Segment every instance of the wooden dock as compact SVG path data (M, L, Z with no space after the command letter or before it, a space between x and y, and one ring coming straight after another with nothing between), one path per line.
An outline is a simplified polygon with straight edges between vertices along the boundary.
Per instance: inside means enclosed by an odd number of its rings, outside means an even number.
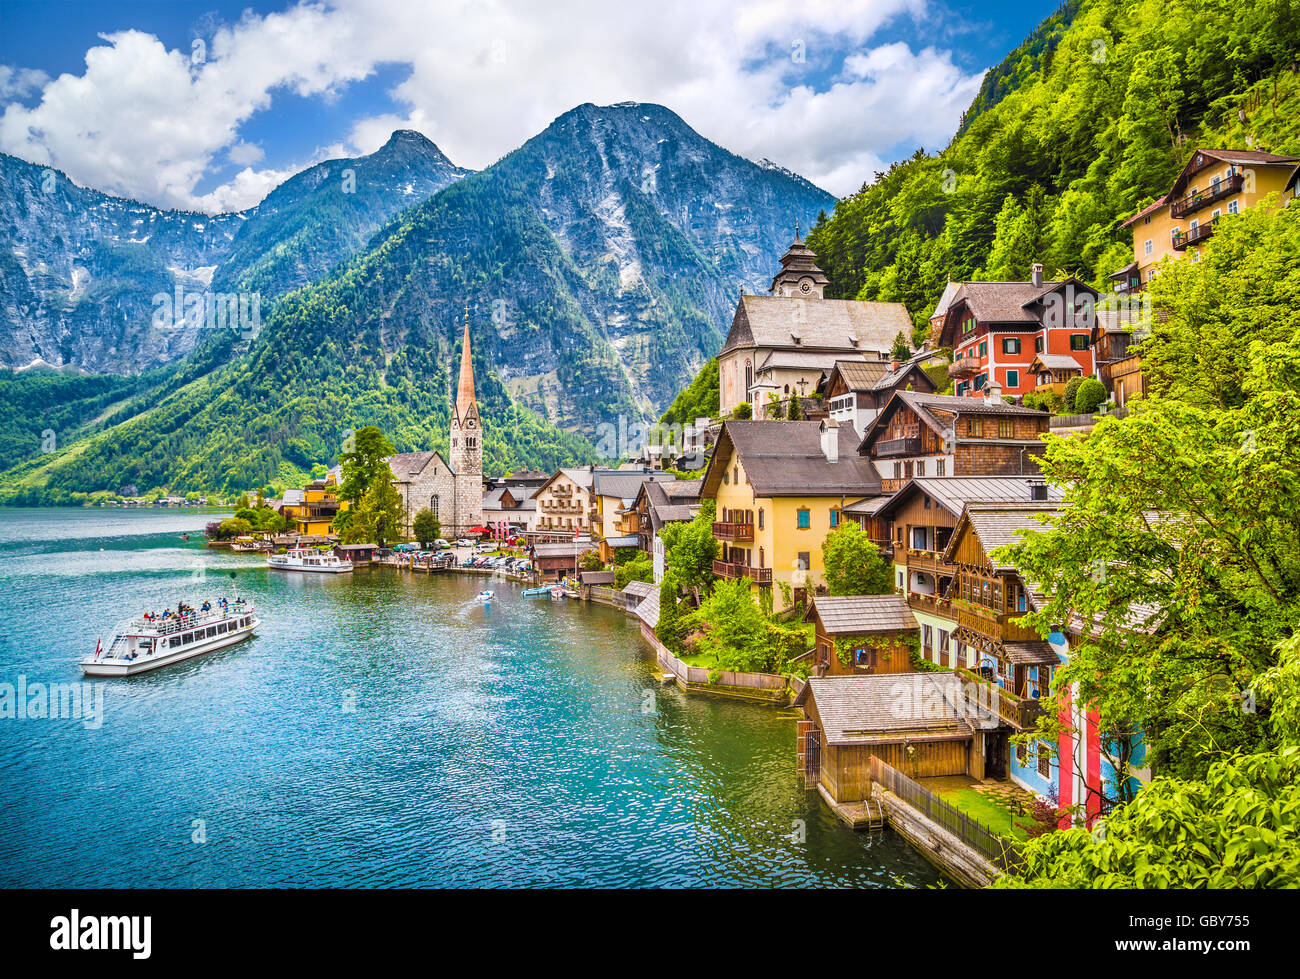
M880 802L873 800L865 800L850 802L836 802L819 782L817 788L823 799L840 820L856 831L867 830L883 830L885 823L885 815Z

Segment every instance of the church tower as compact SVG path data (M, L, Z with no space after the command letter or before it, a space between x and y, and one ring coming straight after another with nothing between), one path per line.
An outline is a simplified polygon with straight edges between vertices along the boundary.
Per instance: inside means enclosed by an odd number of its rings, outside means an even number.
M774 296L815 299L822 299L829 280L823 271L816 265L816 256L799 237L797 223L795 239L781 260L782 267L773 280L770 291Z
M451 413L449 448L450 464L455 480L454 519L445 536L460 536L483 522L482 497L482 430L475 394L473 371L470 347L469 318L467 307L465 318L459 381Z

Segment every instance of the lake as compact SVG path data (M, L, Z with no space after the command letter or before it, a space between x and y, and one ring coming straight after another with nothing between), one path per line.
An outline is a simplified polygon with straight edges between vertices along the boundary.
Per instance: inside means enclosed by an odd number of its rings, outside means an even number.
M889 887L932 885L938 873L896 836L848 831L794 776L795 713L684 693L653 681L651 656L634 619L602 606L521 598L519 585L498 581L490 608L474 603L482 578L452 574L413 576L379 568L336 577L268 571L262 558L205 550L199 532L213 514L195 510L0 510L0 685L79 683L78 662L127 615L235 593L254 598L264 625L243 645L142 676L102 681L103 718L0 718L0 765L6 797L0 812L0 885L9 886L275 887L280 886L589 886Z

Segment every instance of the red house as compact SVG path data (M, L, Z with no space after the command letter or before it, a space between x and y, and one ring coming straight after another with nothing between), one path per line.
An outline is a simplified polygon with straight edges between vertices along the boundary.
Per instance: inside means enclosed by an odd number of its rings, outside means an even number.
M1035 264L1030 282L960 282L951 294L945 293L946 309L936 309L935 322L941 323L936 345L954 349L954 359L949 371L956 395L975 395L996 381L1004 395L1021 396L1032 392L1040 381L1032 366L1039 355L1068 356L1076 362L1084 377L1097 372L1092 349L1092 332L1099 293L1076 278L1044 282L1041 264Z

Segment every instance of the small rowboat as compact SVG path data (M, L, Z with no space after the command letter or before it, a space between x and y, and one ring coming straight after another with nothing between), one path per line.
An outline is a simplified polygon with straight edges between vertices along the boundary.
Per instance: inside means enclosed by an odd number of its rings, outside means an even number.
M543 586L525 589L521 592L523 597L543 597L549 595L553 586Z

